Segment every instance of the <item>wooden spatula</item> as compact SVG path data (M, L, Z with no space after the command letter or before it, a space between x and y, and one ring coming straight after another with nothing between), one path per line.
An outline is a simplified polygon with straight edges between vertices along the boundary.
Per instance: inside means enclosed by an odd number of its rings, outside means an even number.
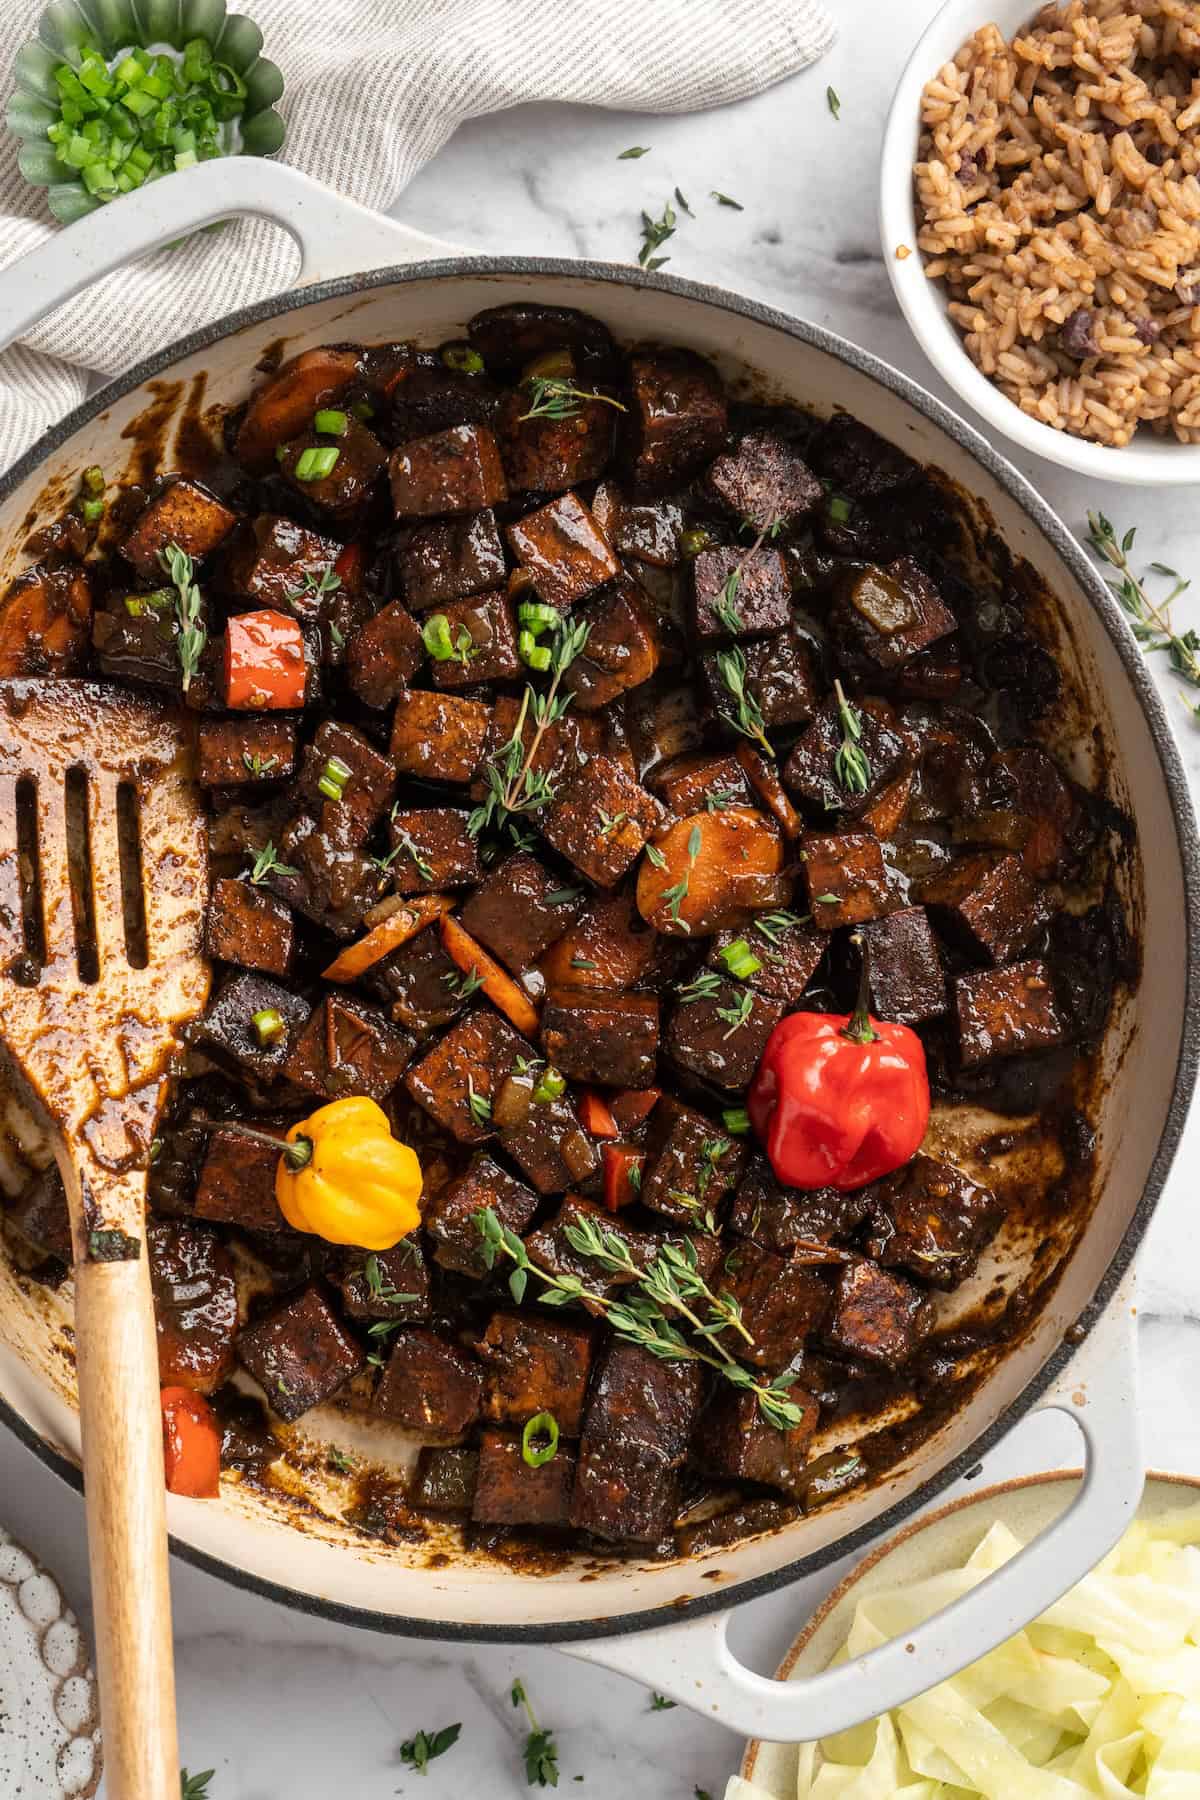
M107 1787L110 1800L178 1800L179 1789L156 1337L145 1234L146 1169L179 1026L201 1011L209 980L200 949L207 863L202 821L190 776L190 739L186 720L159 706L80 681L33 680L0 683L0 1044L57 1131L57 1156L68 1198L73 1245L76 1347L90 1562Z

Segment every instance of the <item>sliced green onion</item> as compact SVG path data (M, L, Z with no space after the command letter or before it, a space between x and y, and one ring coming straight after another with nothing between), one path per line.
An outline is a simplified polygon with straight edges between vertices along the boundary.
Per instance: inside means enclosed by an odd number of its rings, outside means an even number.
M442 348L440 354L443 364L452 370L472 374L482 372L484 368L484 359L475 349L465 345L449 344Z
M450 632L449 620L444 613L435 613L428 618L422 629L422 640L429 655L436 661L447 661L453 659L455 653Z
M525 659L528 667L538 672L545 672L551 667L552 653L549 646L539 645L533 648Z
M252 1016L252 1024L260 1046L265 1047L282 1039L286 1030L286 1024L280 1012L273 1008L266 1008L255 1012Z
M199 84L205 80L212 66L213 60L212 50L207 40L203 38L193 38L185 44L181 72L184 80L190 84Z
M332 801L339 801L343 798L345 786L352 772L349 766L341 759L332 755L326 761L317 784L319 792Z
M546 1104L560 1097L566 1089L566 1079L554 1066L548 1066L541 1076L533 1091L531 1098L534 1103Z
M518 653L522 661L528 662L531 655L536 648L535 638L532 632L527 629L522 629L518 635Z
M103 499L88 497L83 500L81 507L82 516L87 523L92 524L97 523L103 517L105 510L105 503Z
M316 412L313 423L316 432L343 437L348 429L349 420L346 411L338 409L323 409Z
M539 1412L526 1422L522 1436L522 1456L525 1463L532 1468L538 1468L552 1461L557 1453L560 1433L558 1423L554 1415L548 1412Z
M158 612L174 607L177 596L174 589L159 589L143 594L126 596L124 603L126 611L132 616L141 616L147 612Z
M335 446L309 447L300 453L293 473L298 480L307 482L323 479L331 473L339 458L340 452Z
M364 398L354 401L349 409L354 416L362 422L367 422L375 416L375 409L369 401Z
M828 504L828 511L830 519L835 522L844 523L849 520L852 510L852 504L850 500L840 495L834 494L829 497Z
M762 968L762 962L752 951L746 939L739 938L719 951L719 960L723 963L730 974L739 979L745 979Z
M289 453L289 446L285 444L276 445L275 454L276 462L282 465L286 460Z
M746 1135L750 1129L750 1119L746 1108L731 1108L723 1111L721 1116L724 1129L732 1135Z
M98 465L92 465L84 470L81 479L81 485L85 493L94 496L103 496L105 489L106 483L103 471Z
M561 616L556 608L544 602L521 602L518 608L518 623L530 630L534 637L540 636L545 629L559 625Z
M685 559L692 560L714 542L711 533L702 528L693 528L684 531L681 535L679 541L680 552Z

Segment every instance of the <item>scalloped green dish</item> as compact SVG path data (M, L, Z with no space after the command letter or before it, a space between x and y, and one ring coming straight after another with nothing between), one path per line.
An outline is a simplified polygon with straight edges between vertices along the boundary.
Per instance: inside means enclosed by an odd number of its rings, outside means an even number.
M121 196L120 191L105 195L91 191L83 172L64 160L49 133L60 120L63 96L54 73L64 63L79 71L84 47L96 45L112 70L121 56L137 48L178 58L190 41L203 38L216 60L245 84L245 96L240 113L220 123L220 154L274 155L283 145L286 125L274 106L285 87L280 69L261 55L262 32L248 16L226 13L225 0L86 0L53 0L41 15L36 36L26 41L13 62L14 89L5 115L8 128L22 141L17 165L28 184L46 189L50 212L64 225ZM145 178L159 180L166 169Z

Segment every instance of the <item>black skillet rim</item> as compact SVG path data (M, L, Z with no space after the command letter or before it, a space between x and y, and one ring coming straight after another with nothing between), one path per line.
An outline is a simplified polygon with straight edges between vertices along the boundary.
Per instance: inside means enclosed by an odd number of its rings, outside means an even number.
M1027 479L974 428L912 378L834 333L751 299L704 283L602 262L517 257L445 258L344 276L261 300L177 340L92 396L51 429L0 480L0 505L54 451L113 402L189 355L256 323L382 286L474 276L573 280L665 292L756 322L843 361L897 395L952 438L1008 492L1057 551L1089 598L1122 663L1147 720L1173 811L1184 881L1188 951L1183 1032L1164 1129L1143 1190L1120 1244L1088 1305L1076 1321L1076 1343L1061 1342L1014 1400L970 1446L875 1519L822 1549L736 1585L628 1614L566 1623L484 1625L389 1615L300 1593L171 1538L171 1550L190 1565L242 1589L308 1615L399 1637L481 1643L563 1643L623 1635L721 1611L782 1588L897 1529L966 1472L1009 1431L1066 1367L1079 1343L1092 1330L1140 1246L1167 1178L1188 1113L1200 1057L1200 843L1187 780L1161 698L1122 611L1073 535ZM81 1470L47 1442L0 1395L0 1420L54 1473L82 1492Z

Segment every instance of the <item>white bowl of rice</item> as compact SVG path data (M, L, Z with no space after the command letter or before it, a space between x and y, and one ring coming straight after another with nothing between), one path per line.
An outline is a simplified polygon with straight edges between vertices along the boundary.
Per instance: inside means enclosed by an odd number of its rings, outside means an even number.
M998 0L982 18L980 0L949 0L921 38L898 85L885 130L881 168L881 228L886 261L900 305L927 355L948 383L991 425L1032 453L1095 478L1145 485L1200 484L1200 6L1189 0L1091 0L1063 0L1034 12L1027 0Z

